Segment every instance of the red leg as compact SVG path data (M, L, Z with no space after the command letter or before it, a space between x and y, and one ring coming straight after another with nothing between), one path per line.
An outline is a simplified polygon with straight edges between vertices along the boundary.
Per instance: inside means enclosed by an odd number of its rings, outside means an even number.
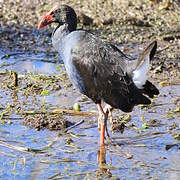
M106 127L105 129L105 124L101 124L101 129L100 142L100 146L104 146L104 142L105 132Z
M101 105L102 104L97 104L98 111L99 111L98 125L98 127L100 122L100 146L104 146L104 140L106 127L107 115L108 114L105 114Z

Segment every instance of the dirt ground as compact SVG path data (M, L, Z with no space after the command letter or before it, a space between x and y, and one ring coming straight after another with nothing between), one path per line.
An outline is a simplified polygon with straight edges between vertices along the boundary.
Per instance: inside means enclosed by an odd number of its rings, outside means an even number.
M134 1L126 0L105 0L107 1L100 0L96 1L86 0L61 0L58 4L67 4L73 7L78 14L79 22L78 27L92 31L97 35L109 41L122 45L142 44L147 44L154 39L158 40L158 51L155 64L162 65L162 69L167 69L172 68L172 66L180 67L180 10L180 1L178 0L155 1L145 0L132 0ZM40 51L42 46L46 47L48 52L54 52L51 42L50 35L51 37L52 28L46 29L40 32L37 29L37 25L42 16L46 12L53 7L54 4L57 4L57 1L47 0L40 0L32 1L28 0L24 1L20 0L13 1L9 0L10 1L0 0L0 46L4 48L15 49L21 49L29 51Z

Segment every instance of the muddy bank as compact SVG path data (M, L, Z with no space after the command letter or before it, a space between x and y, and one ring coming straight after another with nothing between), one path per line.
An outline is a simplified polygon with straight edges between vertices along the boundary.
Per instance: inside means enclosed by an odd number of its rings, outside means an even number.
M109 41L114 42L119 45L127 47L129 44L132 49L132 45L147 44L154 39L158 39L158 52L156 55L156 61L153 62L154 65L162 65L164 70L168 70L169 66L177 68L180 67L179 63L180 61L179 57L180 51L180 21L179 23L180 15L180 4L178 0L173 1L169 0L167 3L159 1L158 5L153 1L143 1L139 0L129 1L121 1L117 0L113 1L83 1L85 0L77 1L65 0L58 3L63 4L67 4L73 7L77 12L79 20L78 28L82 28L91 31L97 35ZM52 46L50 37L53 27L45 29L41 31L37 31L37 25L42 16L46 12L58 1L38 1L0 1L0 44L2 48L9 49L12 51L30 51L34 53L44 51L41 47L46 48L45 53L50 54L48 53L56 54ZM129 49L123 48L125 52L129 53Z

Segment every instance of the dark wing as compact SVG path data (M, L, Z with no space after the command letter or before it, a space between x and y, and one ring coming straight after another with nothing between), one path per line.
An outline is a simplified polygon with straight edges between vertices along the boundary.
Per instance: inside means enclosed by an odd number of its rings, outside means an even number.
M81 38L79 42L72 50L72 61L74 65L79 73L83 81L85 88L85 94L94 101L97 102L103 99L107 103L114 107L114 108L118 108L126 112L131 111L134 105L139 104L149 104L150 100L143 96L141 92L135 85L131 77L127 74L126 59L127 58L119 49L114 46L110 44L100 40L91 34L84 32L82 32Z

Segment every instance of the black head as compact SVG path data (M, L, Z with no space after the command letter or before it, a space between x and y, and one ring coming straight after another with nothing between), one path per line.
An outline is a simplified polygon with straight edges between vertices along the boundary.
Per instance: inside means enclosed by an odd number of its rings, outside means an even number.
M67 5L61 5L60 7L56 6L52 9L43 17L38 26L38 29L40 29L44 27L49 24L53 23L54 22L59 24L60 26L64 24L68 24L68 28L71 32L72 31L76 30L77 24L77 17L75 12L74 9Z

